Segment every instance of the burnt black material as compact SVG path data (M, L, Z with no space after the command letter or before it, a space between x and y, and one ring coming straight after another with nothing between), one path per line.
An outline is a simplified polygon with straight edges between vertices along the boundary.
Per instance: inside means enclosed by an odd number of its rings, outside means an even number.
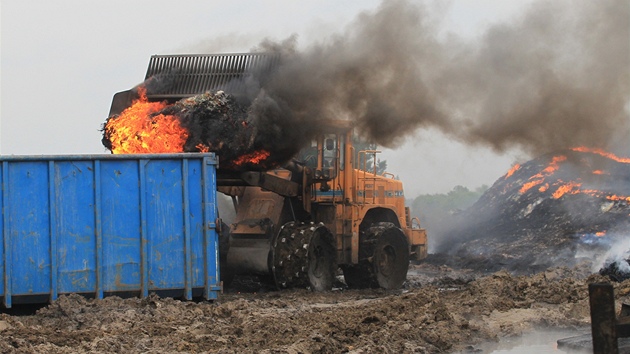
M538 272L552 266L571 266L582 261L581 257L585 257L608 249L618 240L627 236L627 231L630 226L630 204L626 198L630 195L630 164L614 160L596 153L566 150L542 156L525 163L511 175L499 178L472 207L458 215L453 227L439 238L444 248L436 251L453 253L471 263L463 265L489 271L504 269L525 274ZM579 193L567 193L557 198L553 196L559 188L570 182L581 183ZM558 155L567 158L557 163L557 170L550 169L548 173L544 171ZM536 179L541 175L539 184L523 191L523 186Z

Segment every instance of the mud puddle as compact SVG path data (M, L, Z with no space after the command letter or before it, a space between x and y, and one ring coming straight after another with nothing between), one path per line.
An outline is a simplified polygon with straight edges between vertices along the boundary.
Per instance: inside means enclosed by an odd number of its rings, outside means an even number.
M506 337L502 338L497 342L483 343L475 346L476 352L491 354L529 354L533 353L542 354L561 354L576 353L566 350L559 349L557 341L560 339L591 333L589 328L583 328L571 330L560 330L553 328L541 329L515 337ZM463 351L462 354L472 353L470 351Z

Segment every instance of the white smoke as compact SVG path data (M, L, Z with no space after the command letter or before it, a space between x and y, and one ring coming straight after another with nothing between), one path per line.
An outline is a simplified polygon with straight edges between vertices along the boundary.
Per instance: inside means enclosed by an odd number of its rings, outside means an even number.
M608 234L602 237L609 237L612 241L608 250L604 252L591 251L589 252L582 252L579 256L588 257L594 260L592 266L591 271L595 273L604 268L616 262L617 269L621 272L630 274L630 265L627 261L630 257L630 238L628 235L614 234Z

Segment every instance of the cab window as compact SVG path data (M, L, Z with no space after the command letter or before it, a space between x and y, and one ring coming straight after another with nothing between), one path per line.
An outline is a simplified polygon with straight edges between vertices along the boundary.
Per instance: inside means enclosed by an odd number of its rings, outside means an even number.
M313 139L310 144L310 145L304 148L298 153L297 160L303 163L307 166L313 168L317 168L317 155L318 151L317 146L317 140Z

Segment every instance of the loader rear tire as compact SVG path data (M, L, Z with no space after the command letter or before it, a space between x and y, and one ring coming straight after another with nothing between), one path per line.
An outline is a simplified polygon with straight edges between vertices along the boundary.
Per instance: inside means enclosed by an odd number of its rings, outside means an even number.
M315 291L327 291L332 289L337 267L336 250L331 232L322 224L289 222L282 227L272 246L271 261L271 269L276 287L280 289L305 287Z

